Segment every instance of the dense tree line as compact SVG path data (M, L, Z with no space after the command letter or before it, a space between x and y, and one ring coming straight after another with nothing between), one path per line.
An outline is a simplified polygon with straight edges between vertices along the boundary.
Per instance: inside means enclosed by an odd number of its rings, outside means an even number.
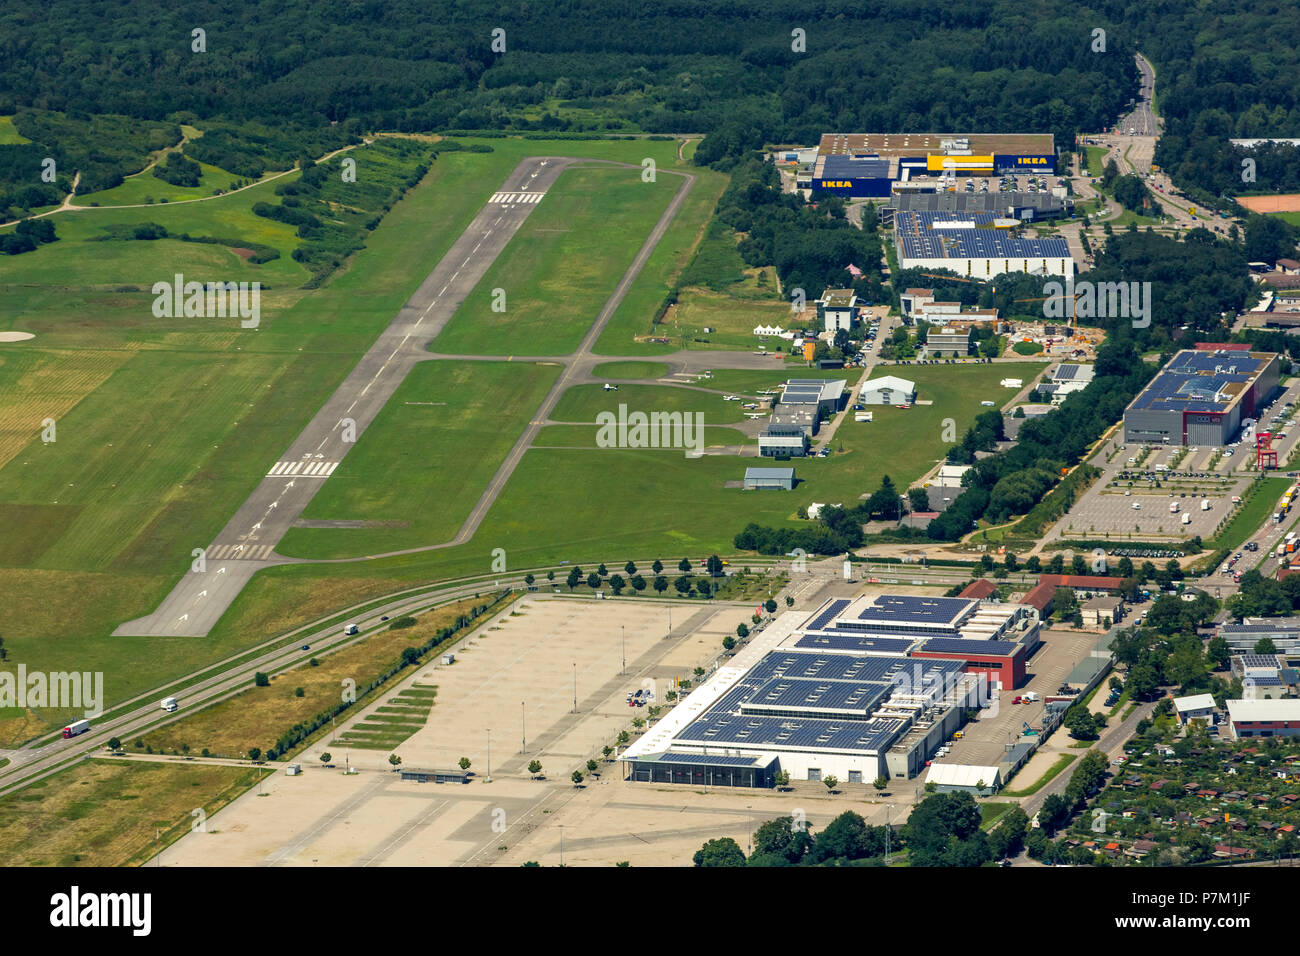
M842 201L816 205L805 202L799 195L782 192L775 167L751 156L734 166L730 183L718 201L716 219L744 237L737 247L743 262L750 267L774 266L786 292L802 287L809 302L817 297L827 288L849 286L848 263L857 264L865 273L853 286L870 301L879 301L883 296L879 267L881 248L877 233L857 228L846 219Z

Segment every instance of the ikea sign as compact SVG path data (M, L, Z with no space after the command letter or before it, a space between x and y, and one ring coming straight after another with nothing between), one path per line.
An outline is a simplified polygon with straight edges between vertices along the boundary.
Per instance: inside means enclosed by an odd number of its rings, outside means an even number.
M1022 165L1050 165L1049 160L1044 157L1017 157L1017 164Z
M822 180L820 183L821 188L827 189L832 188L852 188L852 181L836 180Z

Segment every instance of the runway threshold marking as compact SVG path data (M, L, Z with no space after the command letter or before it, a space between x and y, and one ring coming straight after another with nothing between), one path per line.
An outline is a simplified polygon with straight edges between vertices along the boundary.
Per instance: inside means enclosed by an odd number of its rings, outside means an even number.
M265 477L288 477L292 476L301 477L328 478L338 466L338 461L322 461L288 460L277 462Z

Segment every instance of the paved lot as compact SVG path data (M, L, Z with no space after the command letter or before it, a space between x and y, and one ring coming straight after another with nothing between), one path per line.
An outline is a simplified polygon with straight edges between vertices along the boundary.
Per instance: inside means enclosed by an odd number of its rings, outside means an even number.
M1014 690L1003 690L995 713L993 708L985 711L981 719L965 726L963 739L955 743L951 753L940 762L990 766L1002 760L1009 745L1016 743L1026 722L1032 727L1040 727L1045 708L1042 698L1055 693L1066 677L1089 653L1099 636L1098 632L1067 629L1050 629L1043 632L1043 644L1028 664L1026 684ZM1010 702L1027 691L1036 691L1041 699L1036 703L1015 705Z
M387 751L347 750L324 741L300 755L303 775L289 778L281 771L210 819L207 833L192 833L160 855L163 865L438 865L496 863L497 845L513 844L550 819L542 811L601 789L619 773L618 765L604 765L601 778L577 791L567 777L646 710L625 705L626 692L657 680L660 700L674 677L690 677L695 666L708 665L723 637L751 614L751 608L722 605L677 606L648 602L528 598L485 624L456 648L456 664L423 668L404 683L438 687L438 697L428 724L396 749L406 767L444 769L469 756L475 776L469 785L405 784L390 770ZM534 781L526 768L531 759L541 760L547 780ZM336 769L322 767L320 752L330 751ZM576 663L578 712L572 713ZM492 783L487 783L490 739ZM361 772L344 775L345 762ZM628 666L622 667L624 636ZM380 700L353 720L385 703Z

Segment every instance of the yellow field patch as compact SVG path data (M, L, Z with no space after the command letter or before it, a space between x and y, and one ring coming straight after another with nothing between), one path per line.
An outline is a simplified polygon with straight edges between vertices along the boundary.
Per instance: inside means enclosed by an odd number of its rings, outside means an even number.
M32 441L40 439L45 419L53 419L57 430L57 422L82 399L97 388L133 356L132 350L110 351L51 352L35 350L20 344L0 348L0 467L4 466Z

